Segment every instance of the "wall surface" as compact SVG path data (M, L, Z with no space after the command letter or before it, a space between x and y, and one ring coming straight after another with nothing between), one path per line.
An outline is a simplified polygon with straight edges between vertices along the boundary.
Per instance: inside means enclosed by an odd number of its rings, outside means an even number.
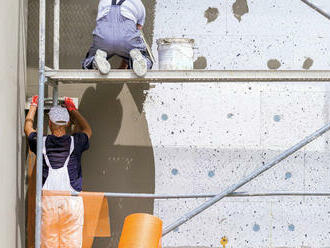
M0 10L0 30L1 36L0 41L0 45L3 50L0 62L1 88L0 93L0 131L0 149L2 153L0 167L1 172L0 179L0 192L2 199L0 206L0 235L1 247L24 247L25 238L24 229L25 222L24 213L24 207L23 176L24 169L21 164L22 127L19 123L21 120L21 111L19 97L25 98L24 79L24 42L22 38L23 30L23 15L21 11L23 6L20 5L21 1L16 0L12 1L3 1Z
M84 186L86 190L123 192L190 193L216 193L222 190L329 121L330 86L326 83L244 83L208 84L102 85L87 85L61 86L60 95L80 97L80 110L92 124L94 135L91 141L91 148L83 157ZM265 1L239 0L205 0L201 1L183 0L145 1L148 17L145 31L157 57L156 39L167 37L185 37L194 38L196 43L195 69L325 69L330 70L330 21L300 1L274 0ZM330 247L330 199L326 197L277 197L259 198L227 198L163 238L163 247L219 247L221 237L225 235L229 238L229 247ZM330 157L329 148L330 134L327 134L238 191L255 192L288 191L329 192L330 168L328 161ZM61 68L78 68L91 42L91 33L95 24L97 3L86 0L62 1L61 14ZM116 247L124 218L128 213L139 212L153 213L163 218L165 226L207 199L161 200L157 201L121 200L109 200L112 232L112 239L97 239L93 247ZM28 63L30 68L28 94L36 94L36 67L37 61L37 0L29 0L29 16ZM47 64L52 66L51 26L52 8L48 0L49 17L47 43ZM314 0L330 13L330 3L326 0Z
M159 84L150 90L144 106L154 152L156 173L156 193L216 193L221 191L314 131L329 122L330 84L311 83L239 83L205 84ZM164 37L187 37L196 39L196 68L233 70L240 69L254 70L259 69L330 69L330 21L300 1L274 0L267 1L221 0L196 1L186 0L157 1L153 50L156 51L156 39ZM228 236L230 247L330 247L330 197L255 197L251 198L227 198L164 237L163 246L179 247L186 246L219 247L221 236ZM286 191L329 192L330 169L329 162L329 133L292 156L262 176L243 187L238 191L259 192ZM163 219L166 226L207 199L186 200L156 200L154 213ZM330 14L330 1L319 1Z
M61 86L59 92L61 96L79 97L80 102L79 109L91 124L93 131L93 136L90 141L90 149L83 155L82 162L84 180L83 184L84 190L98 191L154 193L155 177L154 156L143 106L146 96L144 92L149 90L149 84L130 85L119 84L111 85L91 85L73 85ZM61 68L80 68L80 62L88 50L92 40L92 31L94 27L97 10L97 1L83 0L72 0L68 1L61 1L61 35L60 62ZM124 219L129 214L139 212L153 213L154 205L153 200L134 200L114 199L109 202L109 212L111 220L111 238L97 238L93 247L117 247ZM28 31L28 79L27 96L37 95L38 75L37 65L38 61L38 0L29 0ZM47 1L47 15L48 19L47 26L47 66L52 66L52 46L51 42L52 36L52 1ZM149 18L145 26L148 31L147 39L153 41L153 18L155 1L144 0ZM113 68L121 61L112 60Z

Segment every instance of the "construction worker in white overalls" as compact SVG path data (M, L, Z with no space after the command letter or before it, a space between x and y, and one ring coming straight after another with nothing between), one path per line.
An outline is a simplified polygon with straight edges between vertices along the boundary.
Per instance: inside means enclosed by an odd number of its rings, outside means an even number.
M93 32L93 43L82 64L82 69L98 69L101 74L109 74L111 67L108 61L114 54L121 57L128 67L129 69L133 69L137 76L142 77L147 73L147 69L151 69L153 64L150 56L147 51L146 46L143 39L142 39L140 30L142 30L145 20L145 8L141 0L100 0L98 8L98 13L96 21L96 26ZM126 68L122 64L121 68Z
M89 140L92 134L91 128L85 119L77 110L71 98L66 98L65 101L66 108L59 106L52 107L49 113L49 127L52 134L43 138L43 172L42 176L43 190L78 192L82 190L81 156L83 152L89 148ZM84 209L82 197L70 196L43 196L42 201L42 217L41 248L82 248L82 240L84 216ZM32 152L36 153L37 149L37 132L33 129L33 124L38 102L38 96L33 97L29 111L26 117L24 130L28 140L29 146ZM66 134L66 129L69 124L70 116L75 126L75 132L71 135Z

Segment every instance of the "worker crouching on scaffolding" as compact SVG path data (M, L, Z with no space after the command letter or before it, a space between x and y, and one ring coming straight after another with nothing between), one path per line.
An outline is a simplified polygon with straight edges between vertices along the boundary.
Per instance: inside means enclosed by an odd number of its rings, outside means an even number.
M126 66L122 64L121 68L125 68L133 69L137 76L142 77L147 73L147 69L151 69L153 64L151 59L147 51L146 45L142 39L140 29L141 31L145 21L145 8L141 0L100 0L98 8L98 13L96 21L96 27L93 32L93 43L82 64L83 69L98 69L101 74L109 74L111 67L108 61L113 55L121 56Z
M71 98L65 98L65 102L66 108L59 106L52 107L49 113L49 127L52 133L43 138L43 170L42 181L43 185L42 189L50 191L61 191L78 192L82 190L81 156L83 152L89 148L89 139L92 134L89 124L77 110ZM82 248L82 240L84 216L84 209L82 197L68 196L43 196L42 201L42 218L41 247L46 248L63 247L72 248ZM37 133L33 126L34 119L38 103L38 96L34 96L32 100L30 108L26 118L24 130L27 137L29 146L32 152L37 153ZM66 129L69 125L70 117L75 126L75 132L71 135L66 134Z

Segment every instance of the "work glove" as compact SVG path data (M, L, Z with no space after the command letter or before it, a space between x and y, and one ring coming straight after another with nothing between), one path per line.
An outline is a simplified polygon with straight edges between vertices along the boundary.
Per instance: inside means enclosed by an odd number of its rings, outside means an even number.
M31 100L30 106L34 106L38 107L38 95L36 95L32 97L32 102Z
M72 99L73 98L65 97L65 105L68 111L70 112L74 110L78 110L77 109Z

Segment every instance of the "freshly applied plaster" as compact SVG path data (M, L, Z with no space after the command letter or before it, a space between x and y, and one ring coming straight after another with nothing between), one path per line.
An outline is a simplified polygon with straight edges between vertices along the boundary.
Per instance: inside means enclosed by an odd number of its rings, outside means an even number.
M307 59L304 61L302 68L307 70L311 68L314 62L313 59L309 58L305 58Z
M218 17L219 15L219 11L218 8L209 7L206 11L205 9L204 16L207 20L207 24L208 23L215 21Z
M204 56L200 56L195 60L193 65L194 69L205 69L207 66L207 60Z
M271 69L275 70L280 68L281 66L280 60L279 62L277 59L272 59L268 61L267 64L268 68Z
M247 0L236 0L234 4L232 6L232 10L235 17L240 22L243 15L248 13L249 12L249 8L248 5Z

